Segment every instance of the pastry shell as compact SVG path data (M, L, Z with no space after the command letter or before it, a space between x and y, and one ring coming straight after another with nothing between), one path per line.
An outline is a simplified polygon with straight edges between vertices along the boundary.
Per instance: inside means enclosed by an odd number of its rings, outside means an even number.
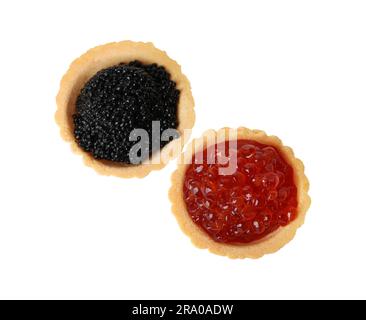
M70 142L73 151L78 154L82 155L85 164L91 167L101 174L106 175L111 175L124 178L129 178L136 177L140 178L144 177L154 170L160 170L166 165L168 161L177 156L177 152L173 152L175 149L181 151L184 145L189 139L189 133L195 122L194 101L192 96L190 84L186 76L182 74L181 67L164 52L154 47L153 43L149 43L126 41L121 41L98 46L88 51L72 63L61 81L60 88L56 99L57 109L55 116L55 120L60 128L60 134L65 141ZM177 109L179 138L172 141L162 148L161 152L152 155L152 157L140 165L127 165L105 160L97 160L89 153L81 149L75 140L73 132L74 128L73 123L72 116L75 112L75 108L76 100L85 83L99 71L105 68L124 62L128 63L134 60L138 60L146 64L155 63L164 67L170 73L172 81L176 83L177 87L180 91L180 97Z
M295 157L291 148L284 146L279 138L275 136L268 136L265 132L257 130L252 130L242 127L237 129L224 128L217 131L211 130L205 132L201 138L193 140L187 147L187 150L180 156L177 170L172 175L172 185L169 192L169 197L172 204L172 210L183 232L189 236L194 245L199 248L206 249L215 254L229 257L230 258L259 258L266 254L273 253L277 251L287 243L292 240L295 235L297 230L304 222L305 216L311 202L311 200L308 194L309 184L307 177L305 176L303 163ZM185 203L183 197L183 185L186 170L194 154L210 145L219 141L229 140L232 133L236 139L248 139L276 147L287 162L293 167L295 183L298 191L298 214L295 220L271 233L262 239L251 243L240 245L227 244L216 242L197 225L193 221L187 212ZM211 140L213 136L216 141Z

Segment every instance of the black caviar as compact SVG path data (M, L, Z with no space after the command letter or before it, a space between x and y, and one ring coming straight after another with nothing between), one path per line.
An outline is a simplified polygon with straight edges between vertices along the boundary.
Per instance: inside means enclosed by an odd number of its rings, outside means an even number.
M156 141L156 134L152 135L152 121L160 121L160 134L167 129L176 129L178 125L177 108L180 93L175 84L170 78L170 74L163 67L156 64L145 65L138 61L134 61L127 64L123 63L101 70L86 83L76 101L76 112L73 116L74 124L74 134L77 142L82 149L92 154L94 158L119 162L127 164L136 163L130 159L130 150L139 140L130 142L130 133L135 129L145 129L149 136L149 140L138 154L144 151L147 158L156 150L156 146L161 148L170 141Z

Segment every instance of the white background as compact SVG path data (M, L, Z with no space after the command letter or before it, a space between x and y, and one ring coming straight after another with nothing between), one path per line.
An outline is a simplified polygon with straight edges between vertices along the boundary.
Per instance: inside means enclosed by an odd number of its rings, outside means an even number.
M366 1L107 1L2 1L0 5L0 142L0 298L109 298L116 299L139 298L239 298L366 298L366 212L365 207L366 165L365 136L366 74ZM60 136L54 120L55 101L60 79L71 61L91 47L108 42L126 40L152 41L180 63L191 82L196 104L197 120L193 134L195 138L208 128L245 126L260 129L279 136L304 161L311 184L312 205L305 223L293 241L276 253L257 260L232 260L195 248L179 228L171 212L167 194L175 162L141 180L127 180L101 176L83 165L80 157L73 154Z

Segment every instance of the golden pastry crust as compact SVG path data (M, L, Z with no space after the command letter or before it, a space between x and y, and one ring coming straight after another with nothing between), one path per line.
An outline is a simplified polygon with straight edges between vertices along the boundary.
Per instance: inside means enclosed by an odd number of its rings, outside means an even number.
M126 41L122 41L98 46L88 51L72 63L61 81L60 88L56 99L57 107L55 119L60 128L61 135L64 140L71 143L72 150L76 153L82 155L85 164L93 168L99 173L105 175L111 175L126 178L136 177L140 178L144 177L152 171L162 169L176 154L175 150L181 150L190 137L186 129L191 129L195 123L194 101L192 96L190 84L186 76L182 74L181 67L164 52L154 47L153 43L149 43ZM181 91L177 111L179 124L177 129L181 135L181 137L172 141L163 148L160 155L153 155L151 159L142 164L137 166L131 165L125 165L111 161L97 160L90 154L81 149L76 142L73 133L73 125L72 116L75 111L75 104L78 96L85 83L99 71L105 68L124 62L128 63L134 60L138 60L146 64L155 63L164 67L170 73L172 81L176 82L177 88ZM187 134L183 135L184 129Z
M275 136L268 136L265 132L257 130L250 130L246 128L239 128L234 130L229 128L224 128L217 131L211 130L205 132L201 138L193 140L188 146L184 154L180 157L178 167L172 176L172 185L169 193L169 197L172 203L172 210L181 228L191 239L194 245L203 249L207 249L213 253L231 258L257 258L261 257L265 254L272 253L278 250L291 240L293 239L297 230L304 222L306 212L310 206L311 200L308 194L309 187L309 183L304 173L304 167L302 162L294 156L292 149L283 145L280 139ZM298 192L298 214L296 219L284 227L281 227L266 237L257 241L248 244L238 245L225 244L216 242L211 238L193 222L187 211L183 196L183 186L186 169L189 165L187 160L191 160L193 155L197 152L204 149L209 145L216 143L208 138L214 136L219 142L221 137L226 137L225 140L229 139L230 132L236 134L238 139L248 139L276 147L281 153L284 158L294 169L294 177Z

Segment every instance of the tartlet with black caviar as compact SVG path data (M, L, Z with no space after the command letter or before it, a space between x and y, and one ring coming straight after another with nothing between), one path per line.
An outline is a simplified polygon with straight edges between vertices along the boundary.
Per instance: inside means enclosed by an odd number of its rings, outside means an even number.
M105 175L112 175L125 178L146 176L153 170L158 170L164 167L168 161L179 153L189 138L189 131L193 126L195 121L194 104L189 81L181 71L181 67L164 52L156 48L150 43L123 41L99 46L91 49L73 62L62 79L57 99L57 109L55 117L63 139L71 143L72 149L83 156L85 164L93 168L98 172Z
M209 130L199 139L193 140L179 160L178 169L172 174L172 184L169 194L172 205L172 210L181 228L197 247L207 249L213 253L234 258L258 258L266 254L275 252L287 243L294 237L297 230L303 223L311 201L308 194L309 182L305 175L303 163L295 157L291 148L284 146L277 136L269 136L263 131L242 128L234 129L224 128L217 131Z

